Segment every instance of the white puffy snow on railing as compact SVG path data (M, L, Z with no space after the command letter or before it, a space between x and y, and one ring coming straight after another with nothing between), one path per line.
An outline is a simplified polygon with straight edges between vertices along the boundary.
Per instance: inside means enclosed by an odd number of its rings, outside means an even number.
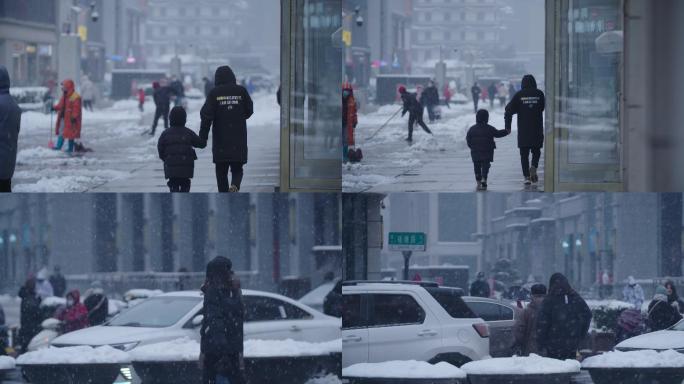
M15 368L15 362L14 358L7 356L0 356L0 370L11 370Z
M127 353L106 345L94 348L90 346L79 346L58 348L52 347L26 353L18 357L16 361L17 365L74 365L97 364L121 364L131 362Z
M630 351L626 352L616 351L606 352L600 355L589 357L582 362L582 368L684 368L684 355L673 350L660 351L650 350L641 350L637 351Z
M565 360L565 361L541 357L532 353L529 357L525 357L495 358L470 362L460 367L469 375L539 375L569 373L579 373L581 368L580 362L573 360Z
M423 361L390 361L379 363L363 363L352 365L342 370L342 377L373 378L392 378L415 379L461 379L466 378L466 373L462 370L446 362L440 362L434 365Z
M187 361L198 361L200 353L200 344L195 340L186 337L167 342L163 342L141 346L134 349L129 352L132 361L147 362Z

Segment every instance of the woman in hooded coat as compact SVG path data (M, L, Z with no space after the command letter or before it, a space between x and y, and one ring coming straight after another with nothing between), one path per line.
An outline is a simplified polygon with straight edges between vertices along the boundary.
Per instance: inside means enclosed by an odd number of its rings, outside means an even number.
M651 331L652 332L666 329L675 324L683 318L674 306L668 304L668 297L666 288L662 286L657 286L653 299L648 307L648 324Z
M54 148L56 150L61 150L65 140L68 141L67 153L73 153L75 144L75 140L81 137L82 108L80 95L75 90L75 85L72 79L66 79L62 84L63 94L59 102L54 108L57 113L57 119L55 131L58 136L58 141Z
M684 301L678 295L674 282L670 280L667 280L664 285L665 289L666 287L668 303L676 309L679 314L684 313Z
M239 384L243 382L243 360L242 356L244 331L243 332L244 310L239 280L233 276L231 261L224 257L218 256L207 264L205 282L201 289L204 294L203 311L203 319L200 331L201 339L201 351L200 362L203 372L203 384L222 384L227 379L229 384Z
M577 351L582 340L586 337L592 317L591 311L586 303L577 292L572 289L566 277L562 274L556 273L550 279L548 294L542 303L537 318L536 340L541 351L546 351L545 355L551 358L563 360L568 359L575 359Z
M67 305L66 309L58 315L58 319L64 323L62 329L64 333L69 333L81 329L86 328L90 326L88 314L88 310L84 304L80 302L80 294L79 290L75 289L66 294Z

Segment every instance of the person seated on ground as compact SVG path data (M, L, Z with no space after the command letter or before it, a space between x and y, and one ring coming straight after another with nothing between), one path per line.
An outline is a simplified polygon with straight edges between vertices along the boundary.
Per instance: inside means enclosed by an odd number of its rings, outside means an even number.
M649 305L647 314L648 318L648 325L651 332L666 329L675 324L682 319L682 315L678 312L676 308L668 304L667 289L663 286L658 286L656 289L655 294L652 301Z
M488 176L491 164L494 160L494 150L496 149L495 138L503 138L511 133L507 130L498 130L488 124L489 120L489 114L487 110L479 110L476 116L476 124L470 128L467 134L466 139L468 146L471 150L471 156L474 166L478 192L487 190L488 184Z
M69 292L66 297L67 301L67 305L65 310L58 314L57 319L63 322L63 326L62 327L63 333L67 333L89 327L88 312L87 308L80 301L80 291L75 289Z
M160 159L164 162L164 168L165 176L168 181L170 192L190 192L191 180L194 176L194 163L197 158L194 148L205 148L207 144L206 140L201 138L196 133L185 126L187 118L186 110L183 107L177 106L170 111L170 119L171 127L163 132L158 141L158 151Z

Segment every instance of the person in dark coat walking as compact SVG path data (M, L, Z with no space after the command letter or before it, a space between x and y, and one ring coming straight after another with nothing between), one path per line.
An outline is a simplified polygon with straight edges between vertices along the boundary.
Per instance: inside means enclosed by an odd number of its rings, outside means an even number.
M550 277L548 294L542 302L537 319L536 338L540 352L545 350L545 356L559 360L575 359L581 341L587 336L592 316L590 309L586 303L577 292L572 289L566 277L560 273L556 273Z
M477 275L477 279L471 284L470 289L470 296L489 298L491 293L489 285L486 280L484 272L479 272Z
M471 151L471 156L474 166L477 185L477 190L486 190L488 186L487 181L491 164L494 160L494 152L496 148L495 138L502 138L507 136L511 133L506 130L499 130L488 124L489 120L489 113L485 110L479 110L476 116L476 125L472 126L469 130L466 137L467 144Z
M439 104L439 91L435 85L434 81L430 81L427 86L423 91L422 95L421 100L427 109L428 113L429 122L432 123L437 120L437 115L435 109Z
M153 125L149 134L154 137L156 129L160 117L163 118L164 124L164 128L168 129L169 125L168 118L170 107L170 99L172 91L168 86L161 86L159 82L153 82L153 100L155 104L155 114L153 122Z
M160 159L164 162L164 167L165 177L168 181L170 192L190 192L191 184L191 180L194 176L194 162L197 158L194 148L205 148L207 144L206 140L201 138L194 132L185 126L187 119L187 115L184 107L176 106L171 111L170 115L171 127L163 132L159 139L157 147Z
M108 311L109 305L108 299L104 292L101 282L96 280L91 283L91 288L86 292L84 304L88 312L88 319L90 326L94 326L102 324L105 322L109 313Z
M181 80L174 76L169 86L175 98L174 102L174 106L182 106L185 98L185 92L183 83Z
M16 164L18 135L20 130L21 116L22 111L10 94L10 78L7 70L4 66L0 66L0 192L11 192L11 183L14 173Z
M244 333L243 329L244 313L244 308L239 280L233 274L231 261L224 257L218 256L207 264L205 282L201 289L204 294L203 308L202 312L204 316L200 330L201 340L200 349L201 347L200 363L203 371L203 384L215 384L227 379L230 384L239 384L243 382L243 343Z
M682 315L677 310L677 309L668 303L667 289L663 286L657 286L653 299L648 307L648 325L651 332L667 329L682 319Z
M537 84L535 78L531 75L525 75L522 81L522 89L516 93L510 103L506 106L505 117L506 128L510 130L512 123L513 116L518 114L518 144L520 151L522 168L525 179L525 185L530 185L538 182L538 177L537 172L538 168L544 141L544 134L543 113L545 109L545 96L543 92L537 88ZM532 161L530 165L530 152L532 155Z
M53 292L54 296L59 297L63 297L66 291L66 282L65 278L61 273L61 268L58 266L54 266L53 272L49 279L50 283L53 288Z
M216 69L215 80L215 85L201 110L201 122L200 137L204 140L208 140L209 130L213 128L212 136L213 140L213 158L216 168L216 175L219 192L239 192L244 173L243 168L248 160L247 129L246 121L253 115L253 101L245 88L237 84L235 75L230 67L223 66ZM229 170L233 176L229 184L228 175Z
M21 345L21 353L27 352L28 345L33 337L41 331L41 324L43 317L40 306L41 300L37 295L35 289L36 283L34 278L29 278L19 291L18 295L21 299L20 312L20 329L18 335L18 344Z
M488 88L488 96L490 103L490 108L493 109L494 107L494 101L497 97L498 89L495 83L493 81Z
M407 113L409 113L408 129L408 138L405 140L411 142L413 139L413 133L414 125L417 124L428 134L432 134L432 133L423 120L423 106L417 99L417 94L409 93L405 87L401 86L399 90L403 104L402 117Z
M542 284L536 284L531 287L531 301L525 308L515 322L513 331L516 345L520 350L520 356L527 356L532 353L539 354L539 350L537 340L537 317L539 310L547 292L546 286Z
M474 113L477 113L480 99L482 93L482 89L479 86L477 82L476 81L471 89L471 94L473 99L474 109Z
M205 98L209 96L210 91L214 88L214 82L209 79L210 78L205 77L203 78L204 86L204 90Z

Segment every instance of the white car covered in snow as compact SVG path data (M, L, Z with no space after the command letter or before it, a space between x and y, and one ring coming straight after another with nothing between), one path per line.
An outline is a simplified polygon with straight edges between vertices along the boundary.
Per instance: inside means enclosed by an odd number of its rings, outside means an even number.
M684 319L673 326L664 330L648 333L627 339L616 345L615 349L623 352L641 350L654 350L661 351L671 349L679 352L684 353Z
M95 346L108 345L124 351L129 351L139 346L174 340L185 337L200 340L199 330L203 317L201 313L203 297L199 291L183 291L163 294L149 298L126 310L103 325L80 330L63 335L53 340L51 345L58 347L84 345ZM242 290L245 307L245 316L244 333L245 339L289 339L308 342L324 342L340 338L341 320L321 313L294 300L272 293L249 290Z

